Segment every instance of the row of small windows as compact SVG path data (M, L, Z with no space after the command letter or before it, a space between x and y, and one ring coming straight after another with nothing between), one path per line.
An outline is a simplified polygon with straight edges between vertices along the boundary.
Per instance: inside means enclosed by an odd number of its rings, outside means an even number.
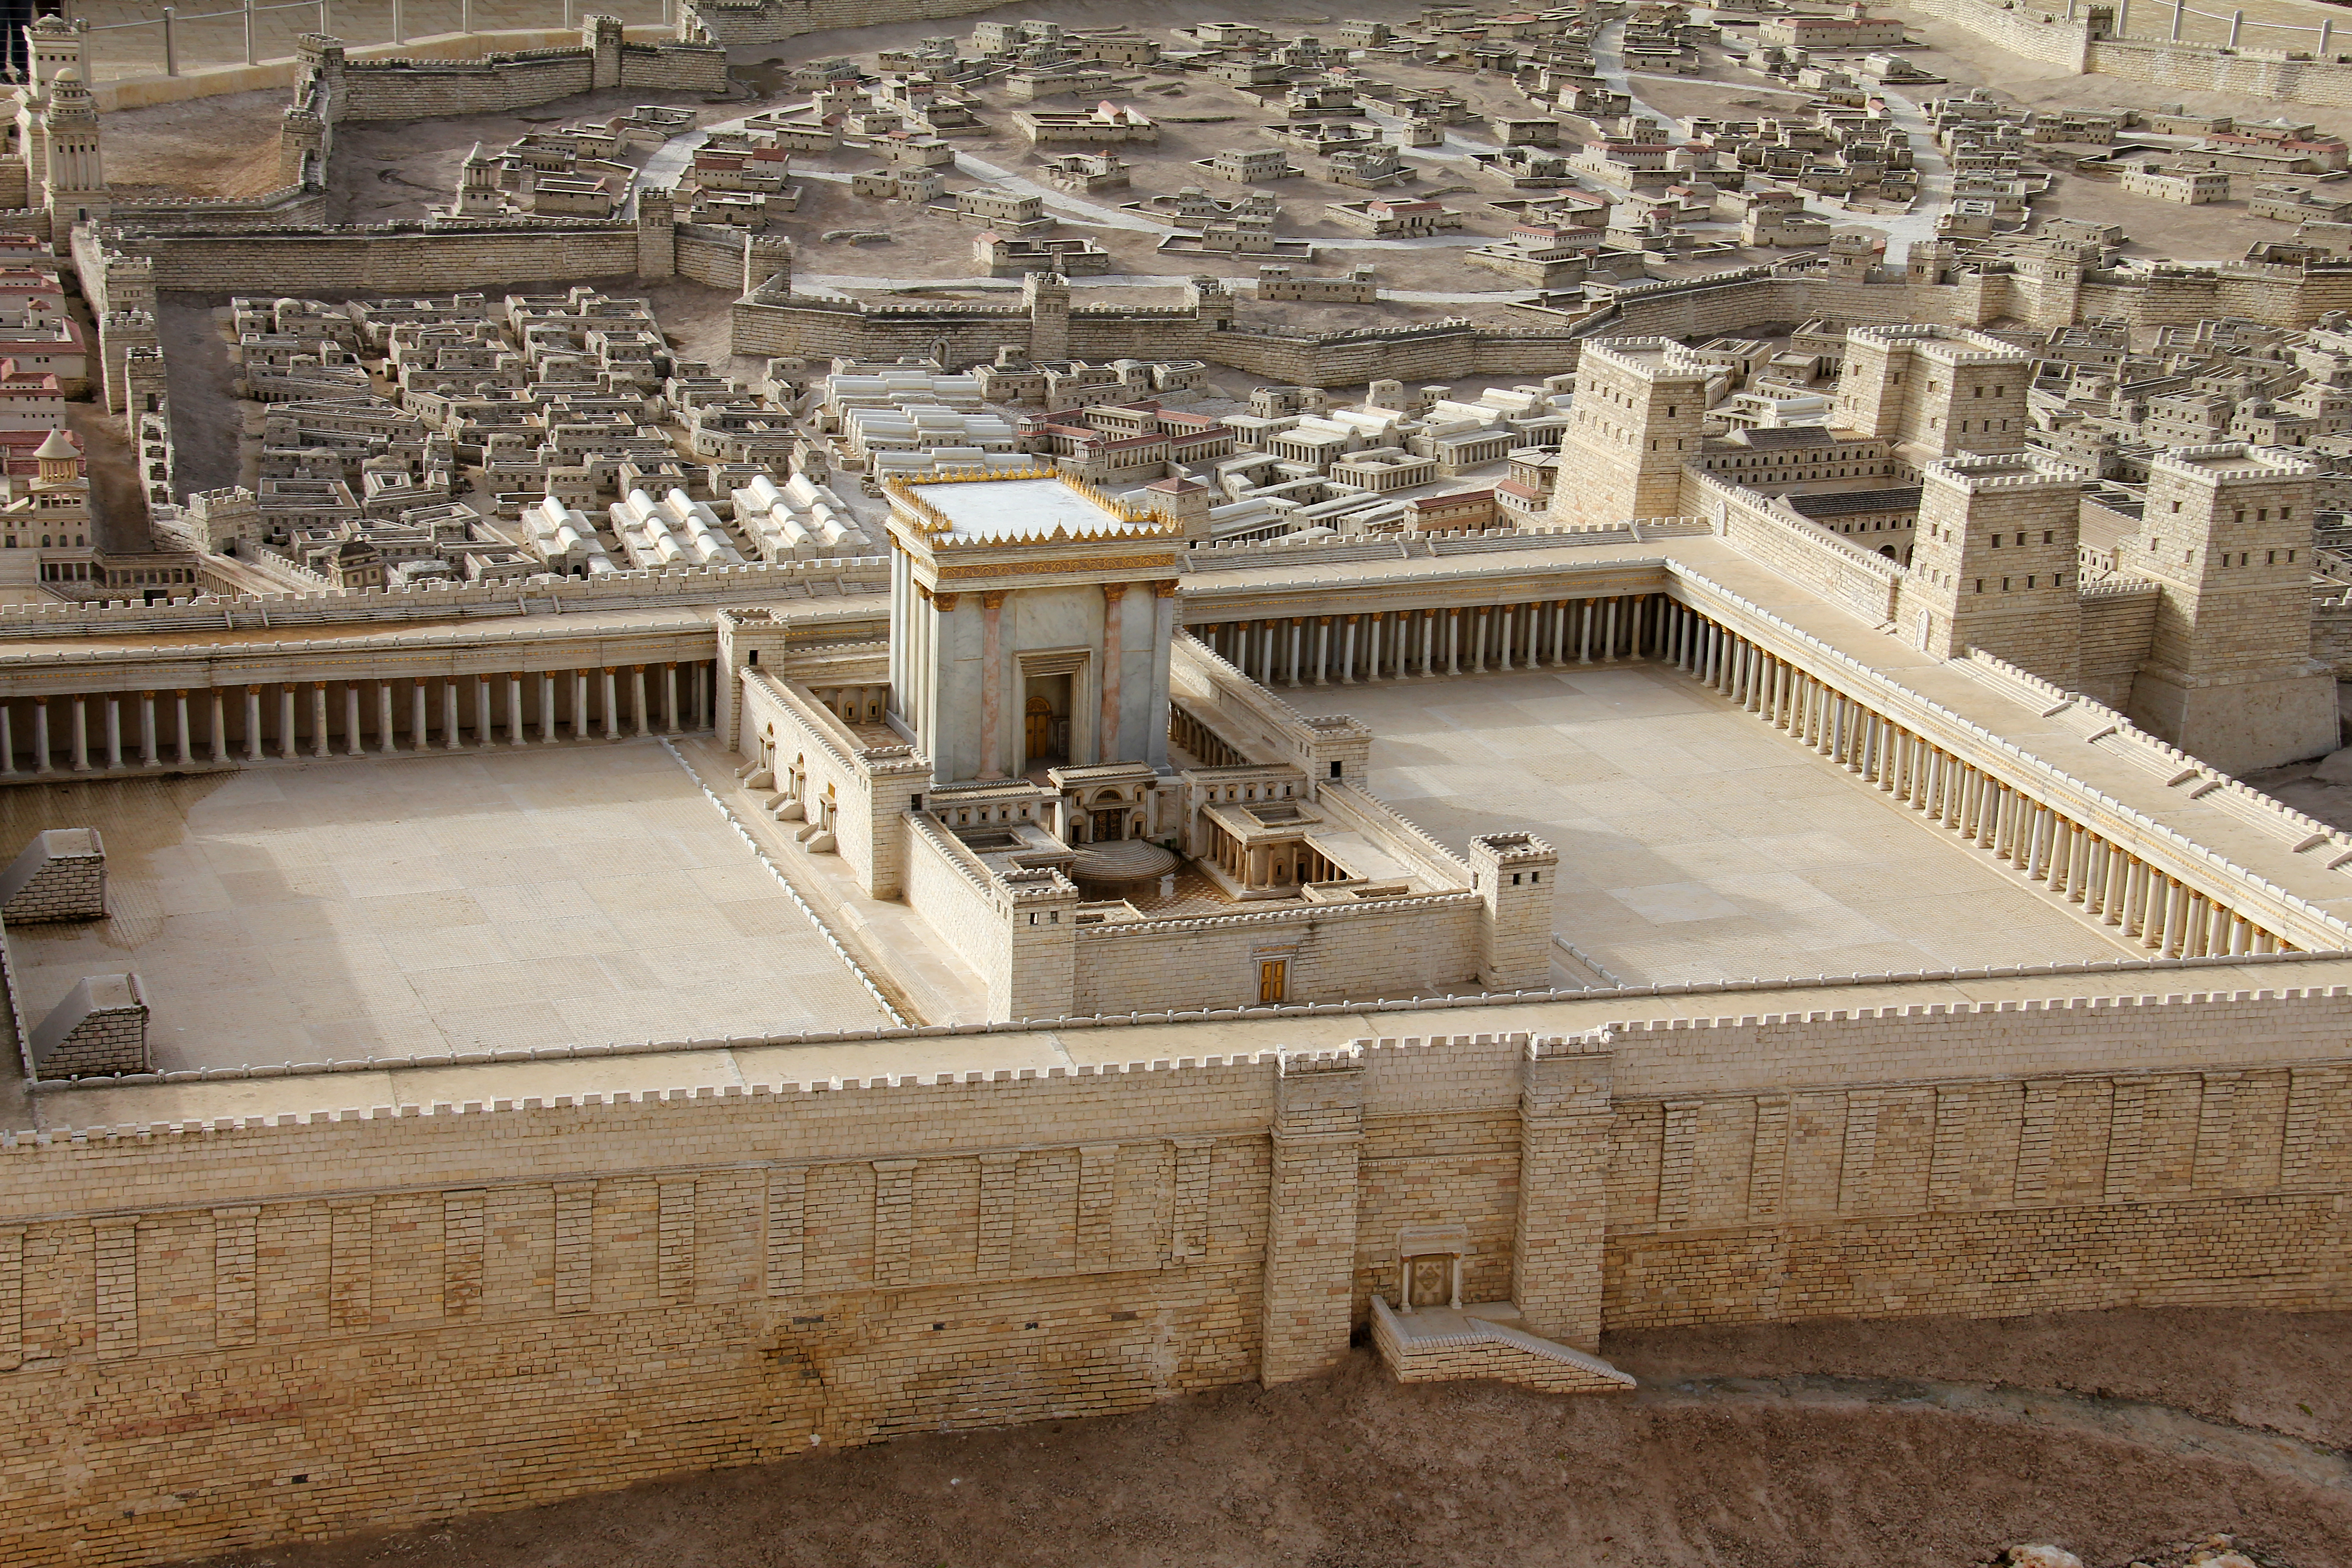
M2053 574L2049 586L2055 588L2063 587L2066 584L2064 574ZM2000 579L2000 592L2006 593L2013 591L2014 579L2005 576ZM2026 575L2023 580L2023 588L2030 589L2036 588L2039 574ZM1975 582L1975 592L1980 595L1987 592L1986 585L1988 579L1979 577Z

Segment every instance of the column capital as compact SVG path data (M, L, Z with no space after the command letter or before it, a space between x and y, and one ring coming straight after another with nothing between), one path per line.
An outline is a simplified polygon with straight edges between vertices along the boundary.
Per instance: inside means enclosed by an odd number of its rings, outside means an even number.
M949 614L954 612L957 607L961 595L955 593L938 593L931 595L935 609L941 614Z
M1126 594L1129 585L1124 583L1104 583L1100 586L1106 603L1115 604L1120 601Z
M1008 596L1008 590L982 590L981 596L984 609L992 612L1000 610Z
M1177 595L1179 589L1179 583L1176 578L1155 580L1152 584L1152 592L1156 598L1172 598Z

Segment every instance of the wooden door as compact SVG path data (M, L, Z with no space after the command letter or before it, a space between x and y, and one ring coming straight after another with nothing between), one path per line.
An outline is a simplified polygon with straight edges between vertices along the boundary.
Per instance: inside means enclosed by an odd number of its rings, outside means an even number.
M1025 717L1025 759L1037 759L1050 754L1054 716L1050 703L1044 697L1032 697L1027 700Z
M1258 1001L1261 1005L1280 1004L1286 1000L1286 960L1265 960L1259 963L1260 974Z

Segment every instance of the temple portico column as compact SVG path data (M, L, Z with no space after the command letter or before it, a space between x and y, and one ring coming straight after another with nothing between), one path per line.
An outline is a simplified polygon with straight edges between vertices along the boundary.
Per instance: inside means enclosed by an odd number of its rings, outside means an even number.
M603 704L604 739L615 742L620 737L620 719L618 697L618 667L602 667L601 698Z
M280 724L279 752L281 759L291 759L296 755L298 748L298 731L296 703L296 687L289 682L279 686L279 721ZM142 745L150 738L142 734Z
M1129 584L1112 582L1100 586L1104 600L1103 667L1099 693L1099 720L1096 742L1097 762L1106 763L1123 760L1120 731L1124 656L1123 637L1124 600ZM1268 623L1268 676L1272 675L1272 623Z
M453 752L462 749L464 743L459 679L450 678L442 681L443 748Z
M496 744L495 704L490 676L478 672L474 682L476 689L474 708L475 717L475 731L474 743L477 748L489 748Z
M257 763L262 760L263 732L261 711L261 688L249 684L245 689L246 758L248 763Z
M107 766L110 770L120 770L123 764L121 708L120 697L110 693L105 700L104 728Z
M1339 684L1353 684L1358 616L1349 614L1344 617L1342 630L1342 648Z
M193 740L189 721L188 694L184 688L174 691L175 709L177 760L183 766L194 764Z
M557 689L555 673L544 670L540 676L540 725L541 743L553 743L558 740Z
M689 728L698 731L715 724L709 693L714 664L708 660L696 660L692 667L692 689L693 719Z
M1591 649L1594 616L1593 610L1594 601L1590 598L1579 600L1578 664L1584 665L1591 664Z
M1295 689L1302 684L1303 666L1303 647L1305 626L1304 617L1290 617L1289 624L1287 659L1287 684Z
M590 674L586 669L574 671L574 694L572 723L573 739L581 741L587 740L591 731Z
M510 673L507 679L508 715L507 742L509 746L522 746L528 743L524 700L524 683L520 674ZM669 666L671 705L673 719L675 715L675 664Z
M1436 679L1435 661L1439 626L1443 616L1438 609L1431 608L1421 611L1422 679Z
M1618 606L1621 599L1612 595L1606 603L1606 627L1603 639L1604 652L1603 662L1615 662L1617 654Z
M49 729L47 698L36 697L32 700L34 771L38 774L52 772Z
M160 766L160 760L154 692L141 692L140 732L141 762L143 766Z
M71 698L69 741L72 772L90 772L87 703L87 696L77 694Z
M345 754L355 757L366 755L366 749L362 723L361 688L357 681L349 681L344 684Z
M383 755L392 754L396 749L394 683L388 679L375 682L376 702L377 753Z
M1366 679L1368 682L1376 682L1381 679L1382 649L1381 634L1384 613L1377 612L1367 617Z
M1471 639L1471 673L1483 675L1486 670L1486 647L1488 640L1489 611L1486 606L1479 606L1470 613L1474 617Z
M641 664L631 666L631 734L641 737L651 732L648 711L647 692L645 667Z
M1002 590L992 590L982 593L982 633L980 778L995 780L1005 776L1000 763L1000 735L1003 702L1002 611L1007 595Z
M1315 636L1315 672L1313 684L1319 687L1328 684L1331 616L1324 616L1317 617Z
M1461 613L1457 608L1448 608L1445 612L1445 630L1447 673L1450 677L1460 673L1459 656Z
M1499 669L1507 673L1514 668L1513 658L1515 631L1514 617L1514 606L1506 605L1500 608L1500 658Z
M429 703L428 682L420 677L411 682L411 706L410 747L413 752L423 752L430 749Z
M665 732L674 735L680 732L678 666L675 660L665 662L663 688L663 726ZM517 677L513 730L516 743L522 743L521 733L522 728L520 680Z

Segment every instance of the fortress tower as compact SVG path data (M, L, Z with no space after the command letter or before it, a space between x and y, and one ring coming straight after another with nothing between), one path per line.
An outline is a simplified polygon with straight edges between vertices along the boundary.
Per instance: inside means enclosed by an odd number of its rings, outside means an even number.
M1977 455L1935 461L1922 470L1922 496L1912 575L1902 595L1906 616L1916 604L1916 620L1903 628L1924 650L1948 659L1977 647L2066 687L2080 683L2080 617L2077 561L2082 477L2063 465L2021 455Z
M1855 328L1849 332L1832 423L1862 436L1892 441L1897 456L1916 468L1960 453L2004 453L2022 450L2029 422L2026 412L2032 356L1995 338L1965 329L1899 325Z
M104 223L110 202L101 156L99 118L95 104L78 68L61 68L50 88L46 110L41 112L43 143L46 149L41 200L51 215L53 247L63 255L68 249L70 230L76 224Z
M2164 453L2151 461L2142 530L2118 545L2118 568L2158 584L2161 591L2150 650L2133 684L2129 710L2133 721L2221 768L2239 773L2317 755L2338 742L2334 679L2311 654L2309 585L2315 469L2283 449L2225 443Z
M1070 358L1070 289L1066 277L1052 272L1034 272L1024 275L1023 299L1031 318L1030 356L1033 362L1058 362Z
M1556 522L1588 527L1680 513L1682 468L1701 448L1706 383L1716 369L1668 338L1611 339L1586 344L1580 360L1570 422L1563 440L1559 482L1549 514Z
M503 215L505 204L497 184L497 160L483 151L478 141L462 165L459 185L450 215L455 217L495 216Z

